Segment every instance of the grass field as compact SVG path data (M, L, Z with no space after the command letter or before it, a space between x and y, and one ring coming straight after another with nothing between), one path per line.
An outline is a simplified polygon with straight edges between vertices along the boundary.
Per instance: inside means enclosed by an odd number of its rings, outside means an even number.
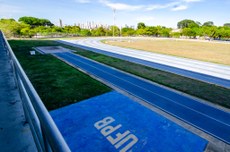
M38 54L32 57L29 53L30 50L32 50L32 47L39 46L56 45L60 45L54 41L30 40L10 40L9 42L20 63L25 71L30 80L44 103L48 110L53 110L82 100L98 95L102 94L111 90L111 89L99 82L93 79L87 75L75 69L56 58L50 55L44 55Z
M73 103L77 102L90 97L104 93L111 90L111 89L102 84L68 65L50 55L38 55L32 56L28 54L31 48L35 46L60 45L77 51L76 53L80 55L84 56L97 61L137 75L155 82L166 86L186 93L206 100L211 102L225 107L230 108L230 90L217 86L190 79L174 74L154 69L141 65L110 57L85 50L80 49L61 44L54 41L30 40L10 40L10 44L16 55L34 86L40 96L49 110L54 109Z
M115 41L109 40L103 41L106 43L112 45L124 47L128 48L132 48L152 52L170 55L176 56L193 59L210 62L227 65L230 65L230 44L222 43L205 42L193 41L180 40L170 39L144 39L146 40L141 39L137 40L138 39L132 40L123 40Z

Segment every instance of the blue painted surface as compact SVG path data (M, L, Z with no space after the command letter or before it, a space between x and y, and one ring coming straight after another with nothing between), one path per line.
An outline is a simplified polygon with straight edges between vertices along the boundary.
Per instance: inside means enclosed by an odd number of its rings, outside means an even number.
M188 131L174 123L154 112L124 96L114 91L109 93L99 96L62 108L50 112L53 118L64 137L71 149L73 151L92 152L90 151L106 152L110 151L113 152L121 150L127 143L117 149L108 141L94 125L97 122L109 116L116 120L109 125L114 127L120 124L123 125L119 129L114 131L109 135L114 137L118 133L122 133L128 130L139 139L129 150L137 151L166 152L180 152L184 151L189 152L201 152L206 148L207 141L200 137Z
M170 114L192 125L225 142L230 144L230 113L215 108L208 105L195 100L195 99L182 95L162 87L153 84L133 76L114 69L110 67L100 64L82 57L75 54L69 53L55 53L56 56L77 67L113 85L132 94L137 97Z
M76 47L92 51L98 53L104 54L110 56L128 61L147 66L157 69L173 73L184 76L190 78L213 84L215 84L223 87L230 88L230 80L220 78L204 74L187 70L182 69L174 67L161 64L143 60L141 59L136 58L123 55L119 54L112 53L104 50L98 49L80 45L78 44L74 44L69 42L63 41L59 41L59 42Z

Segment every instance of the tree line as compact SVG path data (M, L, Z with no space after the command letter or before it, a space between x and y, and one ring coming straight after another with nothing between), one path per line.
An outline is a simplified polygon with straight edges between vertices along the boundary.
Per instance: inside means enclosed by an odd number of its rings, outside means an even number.
M45 36L55 37L66 36L126 36L143 36L166 37L173 37L180 38L178 37L196 38L203 37L201 38L224 39L230 39L230 23L227 23L222 26L215 26L212 21L208 21L202 24L200 22L196 22L192 20L186 19L178 22L177 25L178 29L176 30L162 26L146 26L145 23L141 22L137 24L137 28L126 26L122 28L118 28L117 26L113 26L105 27L101 26L96 28L90 29L81 28L75 25L70 27L70 25L62 27L56 26L47 19L43 19L32 17L25 17L18 18L18 21L11 19L0 19L0 29L4 32L7 37L19 37L21 38Z

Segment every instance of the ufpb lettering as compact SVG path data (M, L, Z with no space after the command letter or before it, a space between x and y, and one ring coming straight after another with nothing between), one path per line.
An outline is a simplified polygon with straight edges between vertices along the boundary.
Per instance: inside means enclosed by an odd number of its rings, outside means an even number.
M105 138L117 149L121 152L123 152L130 151L134 145L138 142L138 138L128 130L124 131L126 132L121 132L119 131L122 126L122 124L112 125L111 123L115 122L115 119L111 117L107 117L99 121L94 124L94 127L98 129Z

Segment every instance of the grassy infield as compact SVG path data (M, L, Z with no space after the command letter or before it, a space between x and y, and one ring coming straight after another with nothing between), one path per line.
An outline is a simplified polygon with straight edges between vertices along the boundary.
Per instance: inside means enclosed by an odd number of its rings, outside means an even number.
M225 107L230 108L230 90L217 86L186 78L184 77L169 73L132 63L118 59L95 53L88 51L83 50L60 44L54 41L30 40L10 40L10 44L16 55L26 72L39 94L42 99L49 110L58 108L72 103L77 102L90 97L101 94L111 90L111 89L93 79L88 76L69 66L55 58L49 55L42 55L30 56L29 53L32 47L36 46L57 45L61 45L77 51L77 54L87 57L92 59L128 72L132 73L150 80L155 82L198 97L209 101L213 103L221 105Z
M153 39L137 40L130 40L114 41L110 40L110 41L106 40L105 42L112 45L124 47L137 49L164 54L183 57L198 60L216 63L228 65L230 65L230 44L224 43L203 42L191 41L186 40L168 39L155 39L151 38Z

